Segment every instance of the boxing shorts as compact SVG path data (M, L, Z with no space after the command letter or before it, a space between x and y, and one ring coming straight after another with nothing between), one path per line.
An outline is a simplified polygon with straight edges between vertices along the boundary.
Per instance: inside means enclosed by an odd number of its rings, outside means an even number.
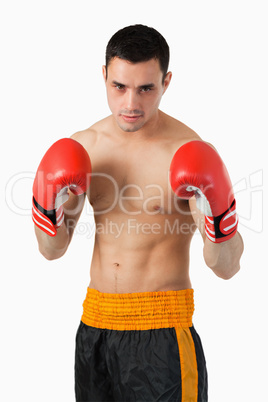
M200 339L192 323L194 308L193 289L175 291L117 294L101 293L93 289L88 288L87 295L83 305L83 314L76 338L75 373L75 389L77 402L96 401L147 401L207 402L207 373L205 359Z

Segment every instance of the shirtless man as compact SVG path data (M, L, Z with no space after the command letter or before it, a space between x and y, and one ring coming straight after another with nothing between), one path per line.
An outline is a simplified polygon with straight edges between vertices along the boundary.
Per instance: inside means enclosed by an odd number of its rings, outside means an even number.
M59 171L62 165L72 166L72 155L51 147L35 179L33 216L40 252L49 260L59 258L66 252L83 208L86 195L94 210L96 233L90 273L90 280L81 323L77 335L76 362L76 401L207 401L207 376L205 360L200 339L192 324L193 304L193 292L189 275L189 252L191 240L197 227L204 241L204 260L217 276L228 280L238 272L243 243L240 234L236 231L237 222L232 223L227 235L223 235L222 218L217 225L214 211L222 209L226 199L233 203L227 208L232 219L236 216L228 174L216 151L187 126L159 110L160 100L170 84L172 73L168 72L169 48L164 38L156 30L138 24L118 31L109 41L106 51L106 64L103 69L108 101L112 114L86 130L73 135L71 142L80 143L90 156L90 163L80 148L77 153L85 177L92 171L90 186L81 186L82 196L74 190L79 180L67 179L68 195L64 189L60 192L62 199L58 204L65 202L60 208L62 218L53 223L55 232L51 237L38 222L38 216L47 214L48 207L39 202L36 189L46 185L40 177L40 171ZM60 167L46 167L46 160L58 161ZM202 166L212 174L204 178ZM62 149L70 147L68 139L67 144L61 143ZM212 193L206 192L206 188L212 188ZM220 210L226 218L225 210Z

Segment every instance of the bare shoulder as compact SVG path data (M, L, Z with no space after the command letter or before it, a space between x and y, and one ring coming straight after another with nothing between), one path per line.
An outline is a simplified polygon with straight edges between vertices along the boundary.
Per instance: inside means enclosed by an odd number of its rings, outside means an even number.
M166 127L166 132L168 136L168 140L174 150L178 149L181 146L188 142L197 140L202 141L203 141L201 137L191 128L182 122L168 115L164 114L163 113L163 118L164 124Z
M214 151L218 152L214 145L209 142L208 142L203 139L192 129L185 124L180 121L173 118L174 117L167 116L169 119L170 133L171 143L171 147L174 154L180 147L189 142L194 141L200 141L211 147Z
M109 121L110 117L107 117L97 122L88 128L84 130L76 132L70 137L83 145L86 149L91 149L97 144L100 134L106 131L109 124Z
M180 146L188 142L193 141L201 141L205 143L211 147L216 151L217 151L214 145L204 140L192 129L185 124L180 121L173 118L173 117L167 116L170 118L171 136L171 137L175 144L179 144Z

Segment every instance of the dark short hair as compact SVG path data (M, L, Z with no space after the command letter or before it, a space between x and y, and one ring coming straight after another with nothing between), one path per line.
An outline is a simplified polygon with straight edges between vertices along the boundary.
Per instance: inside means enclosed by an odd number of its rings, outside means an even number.
M159 60L160 68L163 73L163 82L168 70L169 60L169 47L164 37L155 29L141 24L136 24L124 28L116 32L109 41L106 48L106 71L112 59L116 57L135 63L147 61L153 59Z

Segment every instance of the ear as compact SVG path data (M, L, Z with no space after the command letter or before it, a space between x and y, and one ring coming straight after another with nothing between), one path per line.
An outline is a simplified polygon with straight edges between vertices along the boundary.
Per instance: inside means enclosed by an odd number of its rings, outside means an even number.
M104 64L102 67L102 73L105 83L107 79L106 69L106 67Z
M166 75L165 80L164 78L163 90L163 94L164 94L168 87L170 83L172 76L172 72L168 72Z

